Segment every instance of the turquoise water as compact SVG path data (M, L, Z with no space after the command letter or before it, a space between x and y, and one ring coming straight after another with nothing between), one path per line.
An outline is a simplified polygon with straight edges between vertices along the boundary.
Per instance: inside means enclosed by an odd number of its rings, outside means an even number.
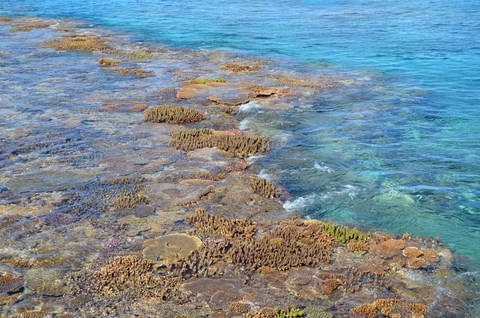
M314 103L298 103L289 113L272 111L259 114L248 113L241 115L249 120L251 127L266 133L291 136L288 142L260 160L265 168L265 173L286 186L292 196L286 204L287 208L300 210L307 216L358 224L367 228L424 235L439 236L457 251L480 261L480 105L480 2L476 1L269 1L163 1L119 0L114 2L66 0L35 1L29 0L3 0L0 4L0 15L81 18L106 28L127 32L141 40L171 45L177 47L234 50L257 56L274 58L308 76L309 72L346 72L361 85L319 93Z

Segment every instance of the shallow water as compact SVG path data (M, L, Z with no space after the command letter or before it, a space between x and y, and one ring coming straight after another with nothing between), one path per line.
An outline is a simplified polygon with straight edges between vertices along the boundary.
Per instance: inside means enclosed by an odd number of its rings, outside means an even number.
M344 70L358 74L357 80L365 84L357 88L319 94L316 102L304 105L299 102L296 110L279 119L274 113L263 116L256 125L259 130L271 129L273 134L285 134L293 136L287 147L268 158L267 170L289 189L293 196L288 206L302 210L309 216L363 224L368 228L421 235L439 236L459 252L480 259L480 246L471 243L480 240L480 188L479 184L480 158L479 127L480 76L480 5L473 1L426 1L406 3L375 1L348 2L316 1L209 2L191 2L117 1L113 4L102 1L54 1L42 2L24 1L1 1L0 14L82 18L112 29L128 31L137 38L181 47L240 50L258 56L278 57L298 70L309 71L321 69Z
M326 1L199 2L118 1L108 4L103 1L7 1L0 2L0 15L20 15L81 18L111 30L126 32L137 40L190 48L237 50L256 56L273 58L284 67L301 73L307 78L318 72L345 73L342 88L323 91L309 99L292 101L288 111L250 107L239 113L242 128L255 130L276 138L277 147L267 156L257 159L263 173L287 188L291 196L285 204L286 209L298 210L308 217L329 219L362 226L367 229L439 237L456 251L473 259L470 269L477 270L480 259L480 184L480 107L480 4L474 1L426 1L401 3L390 1L363 1L354 3ZM0 184L26 196L39 190L67 188L73 183L81 183L93 175L112 176L125 170L112 164L107 171L100 158L114 158L116 149L104 140L106 135L117 138L128 147L131 137L128 132L119 132L114 121L108 125L89 113L88 109L115 100L115 95L128 96L124 89L131 86L130 80L99 88L98 80L84 64L72 65L58 57L59 68L36 62L27 47L22 54L11 60L1 56L2 78L9 79L0 83L2 113L0 143L15 139L17 144L8 143L9 151L46 140L62 144L57 160L65 163L67 174L49 173L48 162L43 163L35 154L35 161L7 162ZM134 99L147 90L143 100L154 100L155 93L148 79L130 93ZM142 118L134 114L130 119L119 115L118 120L136 123ZM1 41L0 51L16 51L7 41ZM97 100L104 92L113 92L110 99ZM43 167L41 183L37 185L39 166ZM80 95L84 98L73 105L68 102ZM67 125L72 111L77 121ZM91 78L90 85L85 86L85 78ZM43 130L47 119L49 131ZM162 83L156 77L155 85ZM151 145L146 139L142 145Z

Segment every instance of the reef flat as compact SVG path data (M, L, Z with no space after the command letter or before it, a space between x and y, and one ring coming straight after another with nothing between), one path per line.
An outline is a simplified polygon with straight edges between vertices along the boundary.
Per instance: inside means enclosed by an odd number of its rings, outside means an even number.
M1 112L0 127L0 315L7 317L389 317L467 317L466 309L473 296L471 283L456 265L456 255L438 239L413 237L409 234L370 233L368 229L305 219L282 207L289 194L281 185L260 176L255 157L273 155L285 140L271 129L265 135L242 129L237 117L246 107L259 107L258 111L290 109L293 100L307 100L319 92L358 84L343 74L322 73L303 75L278 66L272 61L254 59L225 51L191 51L143 45L133 41L125 35L92 28L77 21L31 18L0 18Z

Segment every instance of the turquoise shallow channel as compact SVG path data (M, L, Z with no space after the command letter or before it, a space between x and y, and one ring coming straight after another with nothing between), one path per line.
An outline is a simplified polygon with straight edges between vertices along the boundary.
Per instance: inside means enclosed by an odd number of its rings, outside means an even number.
M272 58L306 75L317 70L349 73L348 78L362 84L320 94L314 103L298 103L288 112L263 111L255 107L246 107L241 114L243 127L269 135L285 136L286 143L275 148L271 155L257 159L264 170L260 172L286 187L291 195L284 208L301 211L306 217L326 219L358 225L367 229L426 236L438 236L457 252L469 257L473 270L480 265L480 139L480 1L394 1L390 0L348 1L224 1L68 0L1 0L0 15L79 18L102 28L128 33L139 41L159 43L181 48L231 50L263 58Z

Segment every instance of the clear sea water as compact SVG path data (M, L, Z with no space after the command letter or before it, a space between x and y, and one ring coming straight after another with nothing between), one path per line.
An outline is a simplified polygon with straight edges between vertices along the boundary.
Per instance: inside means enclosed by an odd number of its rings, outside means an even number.
M442 0L394 1L390 0L334 1L259 1L217 0L213 1L81 0L1 0L0 15L79 18L101 27L126 32L143 41L160 43L182 48L235 50L256 56L276 59L307 73L314 70L347 72L363 85L320 94L314 103L296 105L292 111L279 113L244 114L253 129L290 137L286 144L260 160L266 174L285 185L292 195L285 208L300 210L306 217L323 218L359 225L366 228L427 236L439 236L457 251L480 262L480 1Z

